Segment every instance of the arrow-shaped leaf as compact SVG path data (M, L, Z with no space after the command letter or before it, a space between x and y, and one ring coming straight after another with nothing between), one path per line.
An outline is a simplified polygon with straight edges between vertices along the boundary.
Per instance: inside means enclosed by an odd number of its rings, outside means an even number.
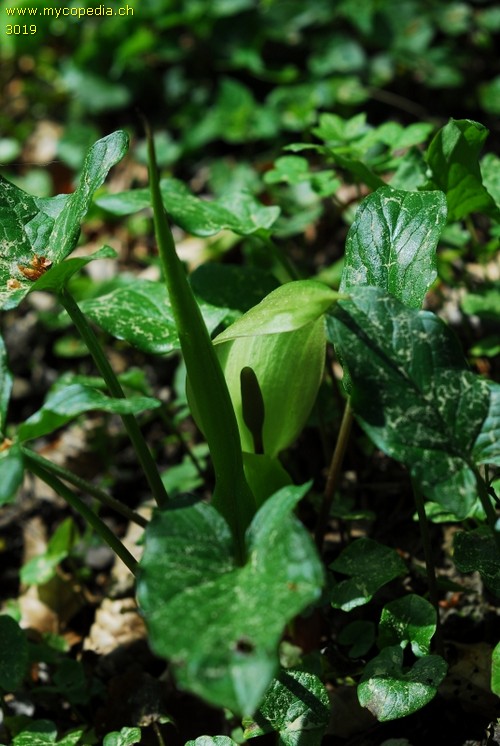
M267 500L255 516L246 534L248 559L243 568L234 563L231 533L226 522L213 507L204 503L185 500L175 501L166 510L156 513L146 530L145 547L138 583L138 599L147 623L153 648L157 654L170 659L179 684L215 704L249 716L256 710L278 667L277 646L285 625L297 614L319 597L322 583L322 568L310 538L304 528L290 513L308 489L306 485L285 487Z

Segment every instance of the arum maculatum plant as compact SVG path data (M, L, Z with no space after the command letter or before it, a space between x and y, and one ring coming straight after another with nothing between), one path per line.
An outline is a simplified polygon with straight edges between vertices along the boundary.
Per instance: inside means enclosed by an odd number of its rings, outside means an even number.
M315 670L278 669L278 644L296 616L322 601L347 613L369 602L381 587L408 571L397 551L365 537L350 542L333 562L328 587L320 554L354 417L376 446L408 467L428 570L430 602L411 593L384 605L376 635L372 623L348 623L340 635L355 657L365 657L376 642L379 651L365 666L358 682L358 700L382 721L406 716L431 701L447 671L436 609L437 590L426 514L439 510L458 524L473 518L475 527L455 534L454 561L461 572L479 571L489 589L500 596L500 559L491 467L500 466L500 387L471 372L455 337L443 321L422 307L426 293L436 276L436 247L447 222L481 208L494 218L499 210L482 182L477 160L484 133L476 122L451 122L436 135L425 155L428 179L414 192L382 185L361 203L347 237L345 263L339 292L314 279L295 279L294 269L272 242L272 227L279 211L243 194L208 202L196 198L176 179L159 179L153 141L149 135L150 189L98 197L98 205L122 215L152 205L163 279L159 282L121 279L101 293L77 302L68 289L68 280L91 260L114 255L108 247L86 258L67 258L77 245L81 222L97 189L127 149L127 135L118 131L90 148L76 192L49 199L33 198L4 179L0 180L1 251L0 301L4 310L13 309L34 289L55 293L92 355L101 378L67 374L54 383L40 409L15 429L6 425L12 381L5 347L0 337L0 502L13 499L27 468L51 486L93 526L137 576L137 596L154 652L168 660L179 686L245 717L246 738L275 730L285 744L295 742L298 732L312 746L320 741L329 718L327 693ZM162 405L127 375L115 376L88 320L149 354L181 353L187 372L187 394L192 414L210 449L215 486L209 503L187 493L170 500L136 417ZM78 493L89 494L143 525L146 521L93 485L36 453L36 440L93 410L120 414L158 506L144 534L144 552L139 564ZM344 368L343 389L346 405L316 526L316 545L293 511L311 489L311 482L296 486L279 459L307 422L322 380L327 342L331 342ZM281 285L269 274L245 267L200 267L189 280L177 255L167 216L194 235L209 236L223 229L262 240L291 280ZM359 163L352 173L366 172Z

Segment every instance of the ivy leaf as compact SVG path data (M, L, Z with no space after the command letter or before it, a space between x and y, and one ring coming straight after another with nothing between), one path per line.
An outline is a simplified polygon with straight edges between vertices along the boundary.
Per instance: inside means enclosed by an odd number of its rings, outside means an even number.
M28 645L25 634L16 621L8 615L2 614L0 617L0 688L7 692L13 692L19 687L23 680L28 668Z
M75 384L60 387L56 384L49 393L42 407L24 422L18 429L18 437L21 442L40 437L54 431L79 415L89 411L97 410L119 414L137 414L147 409L152 409L161 405L160 401L151 397L137 396L130 396L126 398L113 398L94 388L80 384Z
M269 498L256 514L247 532L247 563L241 567L234 564L231 531L222 516L210 505L182 498L171 503L166 510L156 512L145 533L145 548L138 579L138 600L147 624L153 649L159 655L169 659L179 684L215 705L227 707L234 712L250 715L256 710L278 667L277 647L285 625L320 596L323 577L322 568L311 540L304 528L290 513L307 491L309 485L286 487Z
M373 596L382 586L406 572L406 565L396 551L369 538L360 538L352 543L342 551L338 558L329 567L339 573L350 576L349 579L340 581L332 588L331 595L332 606L347 611L369 602Z
M446 200L442 192L411 192L395 190L385 186L366 198L360 206L347 236L345 265L340 289L345 291L358 285L371 285L384 289L410 307L420 308L426 293L436 276L436 246L446 223Z
M280 210L277 206L267 207L258 202L250 192L242 192L221 196L218 200L210 201L195 197L184 183L176 179L161 179L160 188L164 205L173 222L190 234L202 237L210 236L227 229L241 235L250 235L260 230L268 230L279 216ZM101 197L95 201L101 207L117 215L126 215L151 206L149 189L140 189Z
M425 599L415 594L410 594L385 605L382 611L379 627L378 645L382 648L399 644L403 650L410 643L414 656L421 657L430 653L430 642L436 630L436 612L433 606Z
M454 561L459 571L465 573L479 571L484 583L496 596L500 598L500 551L498 539L498 534L494 534L484 526L470 531L462 531L455 534L453 543L454 549Z
M87 153L78 187L71 195L61 195L51 198L34 198L0 176L0 308L15 308L28 293L35 288L36 283L29 279L20 271L19 266L33 267L34 255L43 256L53 264L46 274L53 271L57 265L75 249L80 231L80 225L89 208L94 192L101 186L109 171L124 155L128 146L128 136L123 131L118 131L96 142Z
M249 739L276 731L279 735L278 742L279 746L319 746L330 718L330 707L328 693L318 677L307 672L295 670L283 670L267 690L264 700L253 718L244 719L243 723L245 727L244 738Z
M467 369L458 341L444 322L432 313L408 308L377 288L359 287L351 291L351 301L342 301L333 308L328 319L332 336L336 340L352 381L352 403L359 422L376 445L386 453L406 465L428 499L441 505L461 519L466 517L476 500L476 480L470 465L474 446L487 415L490 402L490 389L487 383Z
M440 129L430 144L427 153L427 162L432 172L432 184L446 194L450 222L462 219L473 212L487 212L498 219L500 214L494 200L483 185L479 160L479 155L489 132L483 125L471 120L450 120L447 125Z
M366 664L358 689L358 698L361 705L369 710L381 722L405 717L420 709L431 701L437 692L437 688L446 675L447 664L440 656L431 655L418 659L409 670L403 670L403 650L398 646L386 647L376 658Z
M145 352L153 354L166 354L181 348L169 298L164 283L136 279L131 283L117 288L101 296L84 300L80 304L81 310L100 327L118 339L123 339L133 346ZM200 308L209 332L213 332L226 317L226 310L214 307L206 303L200 303Z

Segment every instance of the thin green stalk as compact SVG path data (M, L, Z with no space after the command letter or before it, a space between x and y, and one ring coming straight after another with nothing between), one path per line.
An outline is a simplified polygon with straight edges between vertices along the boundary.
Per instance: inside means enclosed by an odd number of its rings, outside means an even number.
M323 500L321 506L318 518L315 535L315 539L317 547L321 551L327 526L334 495L340 479L342 464L349 440L353 419L353 414L350 399L347 399L336 444L332 457L328 473Z
M148 526L148 521L142 516L91 483L66 469L46 459L30 449L25 447L21 447L24 456L28 463L35 462L47 470L86 493L94 497L101 503L112 509L126 518L144 528Z
M445 653L439 611L439 601L436 575L428 522L425 511L424 498L423 494L416 480L412 479L412 487L420 529L425 562L430 601L434 607L436 612L436 623L435 644L436 652L443 657Z
M145 121L148 143L148 155L150 175L150 186L158 248L164 276L175 320L192 394L196 405L202 429L209 447L215 474L215 486L212 503L225 518L233 533L238 561L243 563L245 555L245 532L256 510L255 500L244 476L240 437L233 407L222 371L200 311L187 280L184 268L177 255L174 241L162 200L153 137Z
M270 250L273 256L286 272L291 280L299 280L303 278L295 266L278 245L264 231L256 233L263 242Z
M105 541L128 568L132 574L136 575L138 562L135 559L113 532L91 509L58 478L34 460L30 460L30 470L57 493L87 521L101 538Z
M95 364L106 384L111 395L116 398L126 398L123 390L111 366L108 361L92 328L69 292L65 288L59 295L60 300L79 332L94 360ZM168 495L161 479L155 462L151 454L134 415L121 415L123 422L145 475L155 500L160 507L164 506L168 500Z

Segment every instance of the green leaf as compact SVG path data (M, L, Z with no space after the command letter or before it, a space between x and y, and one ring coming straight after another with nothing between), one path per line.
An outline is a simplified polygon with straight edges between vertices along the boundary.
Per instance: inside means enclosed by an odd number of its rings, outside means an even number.
M337 639L340 645L347 645L351 647L348 652L349 658L356 658L365 657L375 642L375 625L368 621L359 620L346 625L338 634Z
M395 190L386 186L378 190L363 201L348 234L346 245L346 260L342 277L341 290L346 291L358 285L370 285L382 288L410 307L420 308L426 293L436 276L436 246L446 222L446 201L442 192L408 192Z
M345 611L349 611L356 607L368 603L376 592L387 583L406 572L406 565L395 550L380 544L372 539L361 538L354 541L342 551L338 558L330 565L331 569L341 574L351 576L346 580L342 580L333 586L330 597L332 605Z
M71 550L80 539L78 531L72 518L68 518L59 525L49 541L45 552L29 560L21 569L21 581L28 585L38 585L46 583L55 575L58 565L70 554Z
M381 723L410 715L423 707L431 701L437 692L437 688L447 673L447 664L440 656L432 655L421 658L408 670L403 669L403 650L398 646L386 648L375 658L366 665L358 689L358 698L362 706L367 708Z
M91 262L97 259L102 259L113 258L117 256L116 251L109 246L105 246L92 254L85 257L71 258L60 263L54 266L33 283L31 289L35 291L50 291L58 293L65 287L70 278L82 268Z
M485 187L494 200L497 206L500 206L500 159L495 153L487 153L481 161L480 165L483 183Z
M382 611L379 628L378 646L382 648L399 644L403 650L410 642L413 654L419 658L430 653L430 642L436 630L436 612L433 606L425 599L414 594L409 594L385 605Z
M156 512L145 533L145 548L138 580L138 599L148 627L152 647L158 655L169 658L179 684L212 703L248 715L256 710L278 666L277 646L285 625L320 596L323 578L321 564L307 532L290 513L309 487L305 486L284 488L270 498L256 514L246 534L248 558L244 566L238 567L233 560L233 544L229 527L219 513L210 505L185 499L176 500L164 511Z
M243 723L245 727L244 738L249 739L276 731L279 735L278 742L279 746L319 746L330 718L330 706L328 694L323 684L317 676L303 671L283 670L267 690L264 700L253 718L245 719Z
M214 201L203 200L193 195L184 183L176 179L164 179L159 182L164 206L173 221L187 232L197 236L206 237L227 229L242 235L250 235L261 229L269 229L278 217L280 211L278 207L267 207L258 202L250 192L240 192L236 194L225 195ZM112 195L107 195L96 200L98 205L115 214L126 215L151 206L149 189L139 189Z
M186 741L185 746L237 746L237 742L227 736L200 736L193 741Z
M131 746L140 742L142 738L142 734L140 728L132 727L126 727L117 732L113 732L106 735L103 741L103 746Z
M0 506L4 505L14 500L23 480L24 472L24 464L22 454L17 444L14 444L0 452L0 472L2 476L0 483Z
M160 406L160 401L151 397L133 396L122 399L111 398L100 391L80 384L74 384L61 387L56 384L51 390L41 408L24 422L19 428L18 435L21 442L45 435L61 427L79 415L86 412L96 410L119 414L137 414L147 409L153 409Z
M491 685L491 689L493 693L500 697L500 642L495 647L492 654L492 662Z
M362 287L351 290L352 300L338 303L329 316L330 335L338 346L352 381L352 403L359 422L376 445L386 453L406 465L428 499L438 503L462 519L467 515L476 499L476 480L470 465L474 446L487 414L490 401L490 389L487 383L467 369L458 341L443 321L431 313L408 308L376 288Z
M28 666L28 645L24 631L20 628L17 622L9 616L2 614L0 617L0 688L7 692L13 692L20 686L27 672Z
M462 531L455 534L453 542L454 550L454 561L458 570L465 573L479 571L484 583L496 596L500 598L500 551L498 537L498 532L495 536L486 526L470 531Z
M432 173L432 184L446 193L450 221L459 220L474 212L487 212L498 217L498 210L493 199L483 185L479 161L479 155L489 131L482 125L471 120L451 120L436 134L427 151L427 161Z
M480 294L469 293L461 300L461 306L464 312L468 314L472 314L489 319L500 320L500 286L495 288L491 288Z
M324 284L313 280L299 280L282 285L268 295L256 306L250 309L244 316L229 327L214 340L215 345L237 338L277 334L298 330L321 317L340 296Z
M169 297L163 283L137 279L131 283L117 288L101 296L84 300L79 304L82 311L99 326L118 339L123 339L136 348L152 354L166 354L180 349L180 343ZM213 332L226 317L225 309L221 309L202 302L200 308L209 332Z
M46 257L53 265L47 273L53 272L57 264L73 251L77 243L80 231L80 225L89 208L94 193L103 183L111 167L121 159L128 147L128 137L125 132L118 131L100 140L89 149L83 168L79 185L71 195L61 195L51 198L34 198L0 176L0 223L2 227L0 235L0 308L15 308L26 295L34 289L36 283L29 279L20 271L19 266L33 267L34 255Z
M12 742L12 746L76 746L81 740L83 729L76 729L66 734L61 740L57 740L57 727L52 721L46 720L32 720L15 736Z
M0 439L5 432L7 413L13 381L13 377L8 366L8 359L7 352L4 341L0 334Z
M500 384L488 381L490 393L489 409L473 448L473 455L474 461L478 464L493 464L500 467Z
M240 266L224 264L206 263L198 267L190 276L190 283L193 291L196 296L212 306L227 309L226 319L231 322L260 302L267 295L280 285L273 275L257 267Z

